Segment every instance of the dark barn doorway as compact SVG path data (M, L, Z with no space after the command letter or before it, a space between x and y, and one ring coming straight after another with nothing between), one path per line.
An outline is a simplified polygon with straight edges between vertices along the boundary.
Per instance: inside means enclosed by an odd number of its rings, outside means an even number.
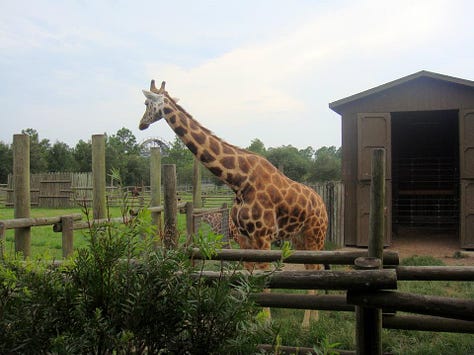
M459 224L459 137L458 110L442 110L438 111L391 112L392 151L392 223L394 240L415 233L420 236L425 234L431 237L435 235L449 239L458 238Z

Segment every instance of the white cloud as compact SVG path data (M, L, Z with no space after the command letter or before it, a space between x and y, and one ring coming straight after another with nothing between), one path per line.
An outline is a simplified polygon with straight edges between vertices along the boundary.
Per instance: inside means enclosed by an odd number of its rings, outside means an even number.
M187 69L167 63L147 65L147 73L158 80L168 80L168 89L173 95L180 96L184 105L197 117L204 117L211 125L220 122L225 118L244 124L250 121L279 119L289 115L298 115L309 111L314 102L303 101L298 94L310 74L316 81L319 76L326 76L318 68L326 68L334 61L338 61L344 57L349 66L352 58L376 56L380 60L400 51L407 51L436 37L441 28L446 2L403 2L390 3L383 1L368 1L361 3L350 3L334 11L316 15L310 20L292 31L263 43L237 48L191 69ZM333 68L333 75L337 75L337 68ZM327 102L322 103L326 109ZM325 92L322 85L320 91Z
M339 118L326 107L330 102L422 69L431 70L472 79L472 24L468 15L474 10L471 1L334 1L327 3L302 2L297 9L294 4L276 0L257 2L246 0L230 5L226 2L183 2L147 1L142 4L123 2L58 2L46 0L23 3L19 1L5 3L0 14L0 48L4 82L1 115L5 117L17 117L4 130L29 120L32 112L42 124L39 133L56 140L49 132L61 132L54 123L69 118L74 130L67 140L64 131L58 137L72 143L104 131L111 133L124 126L133 130L138 139L155 134L172 139L172 132L165 127L139 133L136 128L143 109L140 88L146 88L149 79L167 80L169 93L181 98L183 106L203 124L234 144L247 145L257 136L268 146L291 144L300 147L338 144L340 137ZM23 103L13 93L29 78L32 94L39 93L33 102Z

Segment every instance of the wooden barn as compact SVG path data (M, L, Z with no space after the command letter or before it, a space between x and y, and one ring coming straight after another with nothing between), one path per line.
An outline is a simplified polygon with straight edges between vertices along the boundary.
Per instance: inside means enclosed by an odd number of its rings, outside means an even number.
M393 237L407 230L423 232L428 235L442 233L458 241L461 248L474 249L474 81L444 75L427 71L421 71L331 103L328 106L342 117L342 173L345 190L344 236L346 245L366 246L368 241L369 199L371 163L371 149L381 147L386 149L386 245L390 245Z

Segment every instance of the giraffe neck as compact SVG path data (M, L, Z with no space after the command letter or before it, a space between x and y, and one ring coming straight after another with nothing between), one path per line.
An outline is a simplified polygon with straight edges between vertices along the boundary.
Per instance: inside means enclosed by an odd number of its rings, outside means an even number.
M204 127L182 108L168 97L165 101L165 106L163 110L164 117L168 124L182 141L189 149L213 175L214 175L236 192L242 189L247 179L248 170L239 168L239 156L241 160L244 155L253 155L253 154L230 144L218 137L214 135L211 131Z

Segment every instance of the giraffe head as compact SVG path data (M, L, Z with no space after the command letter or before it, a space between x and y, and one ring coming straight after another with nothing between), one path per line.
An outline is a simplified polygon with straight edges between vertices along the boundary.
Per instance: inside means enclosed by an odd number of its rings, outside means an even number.
M142 90L146 98L145 102L146 108L145 112L141 120L139 126L140 130L148 129L149 125L163 118L164 114L163 110L165 105L165 96L167 96L167 92L165 90L165 82L163 81L159 90L156 88L154 79L152 80L150 86L150 91Z

